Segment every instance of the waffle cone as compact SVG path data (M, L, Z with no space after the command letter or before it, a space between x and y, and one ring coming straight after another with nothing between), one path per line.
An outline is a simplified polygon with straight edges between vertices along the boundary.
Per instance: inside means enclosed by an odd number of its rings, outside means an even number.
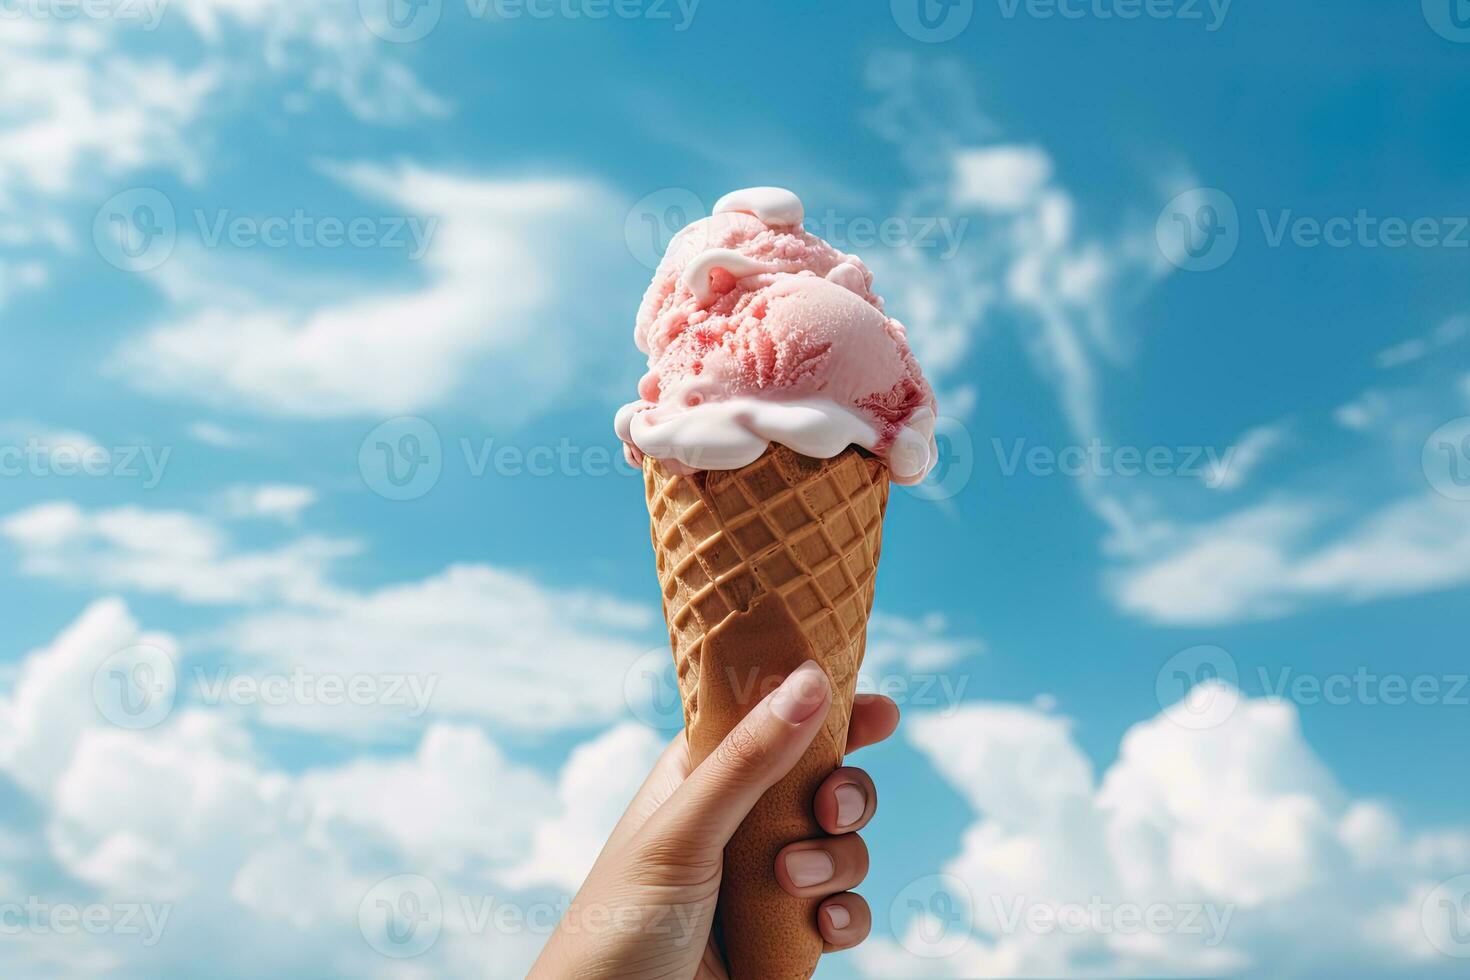
M824 945L815 921L819 899L796 899L781 889L774 875L775 856L785 844L823 835L811 808L819 784L842 762L873 594L889 485L886 466L853 448L830 460L813 459L775 445L756 461L738 470L673 475L657 459L645 458L644 475L658 575L683 704L687 736L695 765L702 761L744 716L789 673L809 658L821 665L830 678L834 698L823 728L793 771L764 795L726 847L718 917L724 954L734 980L804 980L812 975Z

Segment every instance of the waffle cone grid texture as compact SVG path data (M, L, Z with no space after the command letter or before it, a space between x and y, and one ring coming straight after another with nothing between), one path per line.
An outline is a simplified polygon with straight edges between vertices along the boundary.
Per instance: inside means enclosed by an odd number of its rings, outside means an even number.
M734 471L700 471L687 476L672 474L651 457L644 462L644 477L659 578L684 707L686 725L692 730L698 720L697 690L704 639L730 616L746 611L762 597L782 602L811 645L813 657L828 671L835 702L828 716L829 733L841 752L864 647L881 545L882 522L889 491L887 472L880 462L852 448L830 460L813 459L775 445L756 461Z

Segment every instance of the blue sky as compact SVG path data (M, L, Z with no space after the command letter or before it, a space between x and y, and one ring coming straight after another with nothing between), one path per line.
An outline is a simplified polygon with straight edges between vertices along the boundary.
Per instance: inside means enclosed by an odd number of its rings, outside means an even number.
M947 458L929 488L896 493L889 512L866 682L899 695L908 721L893 743L864 752L884 800L870 831L875 935L863 950L829 958L820 975L1454 975L1468 954L1470 855L1462 751L1470 710L1462 630L1470 569L1470 35L1464 5L1030 2L818 6L645 0L403 5L296 0L97 3L80 13L40 0L8 12L0 39L0 314L10 399L1 413L0 888L9 975L499 976L525 969L545 931L475 916L492 902L540 922L574 886L672 723L645 676L666 658L639 480L620 465L610 420L645 368L631 342L633 315L661 243L730 188L778 183L803 196L810 230L864 257L940 394ZM429 882L441 904L432 933L395 945L369 912ZM1170 912L1165 928L1047 928L1043 920L1098 905ZM100 910L99 935L67 935L57 909ZM153 937L122 925L126 912L167 917ZM1181 923L1193 910L1225 921L1217 936Z

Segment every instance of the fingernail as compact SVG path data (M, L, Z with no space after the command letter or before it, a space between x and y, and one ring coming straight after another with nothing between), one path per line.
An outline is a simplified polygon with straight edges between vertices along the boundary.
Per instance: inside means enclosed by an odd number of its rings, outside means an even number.
M856 824L862 817L866 809L866 795L863 789L855 784L847 783L837 787L835 791L837 803L837 823L839 827L847 827Z
M808 660L790 674L774 694L770 703L770 709L778 718L793 725L806 721L824 704L828 688L825 672L813 661Z
M805 849L789 852L785 858L786 871L793 885L800 888L818 885L829 880L834 872L833 862L829 854L819 849Z
M833 904L825 907L824 911L828 918L832 928L839 931L846 928L851 923L851 916L847 909L841 905Z

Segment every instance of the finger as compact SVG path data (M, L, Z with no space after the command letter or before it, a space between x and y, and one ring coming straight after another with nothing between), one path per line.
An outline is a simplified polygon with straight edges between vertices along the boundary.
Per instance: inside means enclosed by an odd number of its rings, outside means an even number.
M845 893L831 897L820 906L818 916L819 930L824 940L824 952L835 952L856 946L866 939L871 929L871 912L867 902L861 896L851 893Z
M829 833L835 835L858 831L868 823L876 810L877 800L876 788L868 774L863 770L851 767L842 767L831 773L818 789L814 798L814 814L820 826Z
M798 761L822 727L831 703L831 684L825 672L813 661L807 661L790 674L780 687L751 710L712 753L690 775L655 816L654 820L671 822L664 828L693 843L723 847L763 793L781 779Z
M886 696L874 694L858 694L855 698L850 722L846 752L850 753L868 745L880 742L892 735L898 725L900 713L897 704Z
M848 834L843 836L798 842L787 846L778 853L776 861L776 877L784 890L796 897L818 897L848 890L860 883L868 873L869 859L866 845L857 834Z

